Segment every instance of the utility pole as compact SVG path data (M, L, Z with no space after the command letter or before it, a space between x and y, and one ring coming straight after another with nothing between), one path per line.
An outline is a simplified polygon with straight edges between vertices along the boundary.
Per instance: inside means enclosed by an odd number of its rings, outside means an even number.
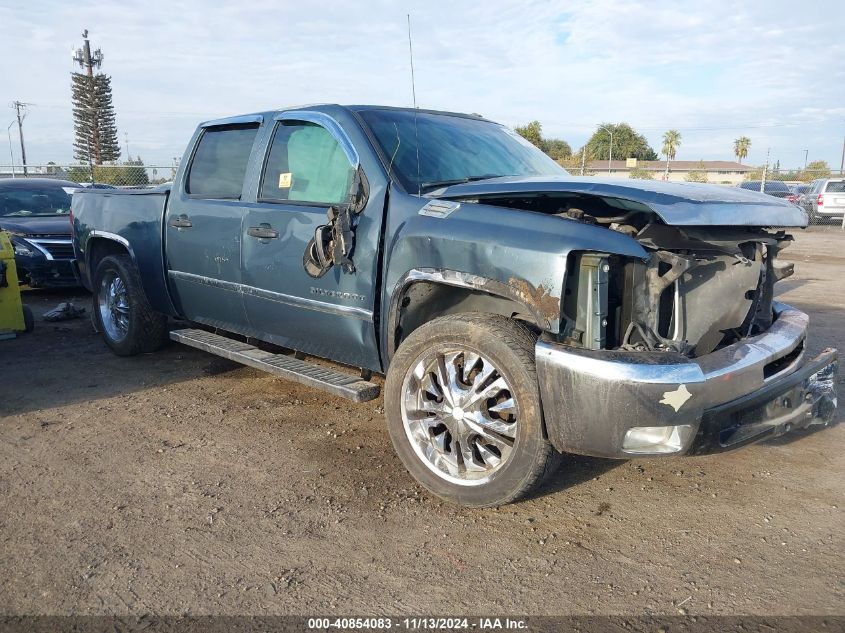
M94 169L94 165L92 157L91 146L91 140L89 135L87 140L87 144L88 150L87 154L89 167L90 179L92 185L96 183L96 179Z
M13 148L11 136L11 128L15 123L14 119L7 127L7 134L9 143L10 159L10 164L11 168L12 178L15 178L15 170L14 161Z
M760 193L764 192L769 163L770 148L767 148L766 162L763 170L760 188Z
M805 154L805 158L804 169L806 170L808 159L808 149L806 149L804 150Z
M840 175L841 175L845 174L845 137L843 140L843 145L842 156L840 164ZM845 216L843 219L843 225L845 225Z
M129 147L128 132L124 132L125 139L126 153L127 161L131 159L129 152Z
M73 58L86 72L88 79L89 103L91 131L90 135L95 155L95 164L102 164L102 150L100 138L98 121L99 113L96 108L96 98L94 74L94 67L100 68L103 60L103 54L99 48L92 55L89 42L87 29L83 31L82 36L84 41L83 48L76 51Z
M585 169L585 161L586 143L582 149L582 157L580 175L584 177Z
M14 101L12 105L15 108L20 140L23 171L24 177L27 177L28 173L27 166L24 137L22 127L22 123L26 116L26 109L29 104L18 101Z
M609 154L608 165L608 176L612 175L611 174L612 153L613 135L613 130L606 126L600 125L599 128L608 131L610 136Z

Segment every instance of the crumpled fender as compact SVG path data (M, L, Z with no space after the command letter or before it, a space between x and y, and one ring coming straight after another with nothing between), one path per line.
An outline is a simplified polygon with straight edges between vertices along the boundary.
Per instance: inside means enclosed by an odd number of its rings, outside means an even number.
M420 211L429 200L397 195L392 198L386 235L394 237L385 245L388 263L384 283L382 349L390 349L388 332L394 331L396 307L408 285L423 279L436 282L467 287L506 297L524 305L540 328L555 334L559 332L561 300L567 269L567 258L570 253L580 251L597 252L641 258L648 256L645 250L633 239L623 234L598 226L542 214L480 204L464 203L444 216L422 215Z

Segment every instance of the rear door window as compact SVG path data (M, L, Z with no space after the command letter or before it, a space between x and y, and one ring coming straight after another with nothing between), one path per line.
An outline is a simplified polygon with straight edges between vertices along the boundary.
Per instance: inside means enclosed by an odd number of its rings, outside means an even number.
M827 183L826 192L839 193L845 193L845 180L841 181L831 181Z
M240 199L249 158L258 128L258 124L237 124L204 129L192 160L186 183L186 192L196 197L220 199Z

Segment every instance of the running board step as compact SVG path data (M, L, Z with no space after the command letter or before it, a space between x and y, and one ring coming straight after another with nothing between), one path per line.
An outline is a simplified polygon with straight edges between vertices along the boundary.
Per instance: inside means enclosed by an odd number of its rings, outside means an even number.
M181 329L170 331L170 338L175 341L234 361L308 386L322 389L336 395L358 402L368 401L378 397L381 388L376 384L366 381L357 375L343 372L290 356L268 352L243 342L199 329Z

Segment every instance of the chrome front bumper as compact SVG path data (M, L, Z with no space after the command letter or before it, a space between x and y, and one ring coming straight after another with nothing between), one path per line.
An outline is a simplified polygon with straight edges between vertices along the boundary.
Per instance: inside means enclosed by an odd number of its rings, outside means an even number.
M804 344L809 316L785 304L775 304L776 319L768 331L694 360L672 352L640 352L585 350L541 340L536 344L536 361L545 419L550 441L561 451L605 457L620 458L667 454L697 454L730 449L812 424L828 424L834 419L837 403L835 390L837 351L830 348L811 361L804 362ZM630 440L644 428L651 429L646 435L665 430L657 427L678 427L664 446L649 447Z

